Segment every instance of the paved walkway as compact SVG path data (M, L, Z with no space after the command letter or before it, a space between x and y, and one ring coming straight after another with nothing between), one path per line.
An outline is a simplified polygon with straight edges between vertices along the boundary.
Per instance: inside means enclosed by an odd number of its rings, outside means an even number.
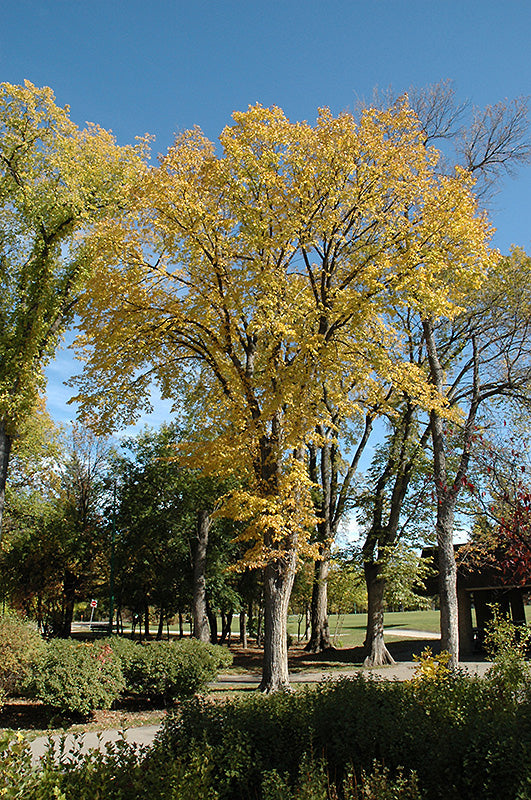
M162 725L158 724L134 728L130 728L123 731L115 730L105 730L97 732L90 731L79 734L68 734L39 737L29 743L33 764L38 764L41 758L47 751L52 743L57 759L66 760L73 751L86 753L92 750L99 750L104 751L108 745L112 745L124 739L129 743L136 745L140 748L150 746Z
M305 671L298 673L290 673L290 680L292 684L306 684L317 683L351 677L361 673L379 680L392 680L405 681L413 677L418 664L412 661L404 661L391 665L377 668L347 667L335 669ZM233 688L244 686L248 688L257 688L260 681L259 674L247 674L238 675L220 675L217 680L209 686L214 689ZM487 662L470 661L460 663L460 668L472 675L483 675L491 665Z
M109 730L79 734L56 735L49 737L40 737L30 742L33 763L37 764L48 748L51 739L59 757L68 758L68 754L82 741L81 751L104 750L108 744L113 744L123 739L140 747L151 745L161 726L160 724L126 729L125 731ZM308 684L341 679L345 677L352 677L359 673L381 680L396 680L403 681L412 678L417 664L413 662L397 662L395 665L369 669L358 667L347 667L334 670L321 671L317 670L291 674L290 679L292 684ZM210 688L218 690L244 688L250 690L257 689L260 681L259 674L243 674L241 675L219 675L217 681L210 684ZM471 674L483 675L490 666L488 662L460 662L460 667Z

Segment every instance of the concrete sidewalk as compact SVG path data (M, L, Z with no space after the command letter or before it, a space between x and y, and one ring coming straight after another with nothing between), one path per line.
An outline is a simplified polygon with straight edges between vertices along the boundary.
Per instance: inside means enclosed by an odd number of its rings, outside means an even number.
M67 761L72 753L87 753L93 750L105 751L107 746L111 746L123 740L140 748L150 746L162 724L156 724L122 730L104 730L97 732L90 731L78 734L67 734L38 737L29 743L33 764L38 764L40 760L47 752L53 745L56 760Z
M393 680L404 681L412 679L418 664L412 661L402 661L392 665L374 668L352 667L343 667L335 669L315 670L291 673L289 681L293 684L304 684L319 683L353 677L359 674L379 680ZM209 685L211 689L236 688L241 687L250 688L258 688L261 676L257 674L247 674L238 675L219 675L217 680ZM466 661L459 664L460 669L471 675L484 675L490 666L491 662L473 661Z
M85 753L91 750L104 751L108 745L112 745L123 739L127 742L140 748L150 746L162 725L158 724L121 730L105 730L98 732L89 731L83 734L68 734L39 737L29 743L33 764L38 764L52 743L57 757L66 760L73 751L78 751L81 742L81 752ZM334 670L321 671L317 670L290 674L291 684L307 684L327 682L355 676L360 673L378 680L393 680L404 681L412 678L417 664L412 662L399 662L391 666L368 669L360 667L347 667ZM245 689L254 690L258 688L260 681L260 674L243 674L241 675L220 675L217 680L208 687L215 690ZM470 661L460 663L460 668L472 675L484 675L490 666L489 662Z

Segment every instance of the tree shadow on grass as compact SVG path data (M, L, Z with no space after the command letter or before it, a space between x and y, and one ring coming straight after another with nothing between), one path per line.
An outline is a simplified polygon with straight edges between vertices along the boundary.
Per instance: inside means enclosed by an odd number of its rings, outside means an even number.
M364 659L364 651L362 646L350 647L332 648L320 653L312 653L305 651L303 642L290 646L288 653L290 673L305 671L323 670L328 668L332 670L347 666L361 667ZM414 660L414 655L419 656L429 646L434 654L439 652L440 645L436 639L416 639L396 641L386 641L387 648L396 662L405 662ZM240 671L247 671L253 673L260 673L262 667L263 649L253 645L244 650L237 645L231 647L233 654L233 666Z

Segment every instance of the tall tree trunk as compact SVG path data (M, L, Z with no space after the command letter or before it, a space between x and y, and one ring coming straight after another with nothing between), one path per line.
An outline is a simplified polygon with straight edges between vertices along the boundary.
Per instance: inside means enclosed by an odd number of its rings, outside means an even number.
M262 679L259 687L262 692L267 693L289 689L287 626L288 607L295 576L297 560L297 532L290 530L282 536L279 542L276 530L272 528L264 531L264 548L268 555L268 559L263 569L264 595L264 647ZM281 435L280 414L276 414L272 422L271 435L260 439L260 457L257 463L259 482L263 488L263 496L278 499L280 492L280 480L283 470L280 445ZM295 459L302 460L304 455L301 447L293 453Z
M443 422L439 413L433 411L430 416L431 421L434 465L434 475L438 505L436 526L438 554L440 610L441 649L450 653L449 666L454 669L459 665L459 637L457 583L457 571L453 541L455 509L457 498L456 486L448 486Z
M249 600L248 606L247 617L248 622L247 623L247 627L251 634L252 635L253 628L254 624L253 609L253 604L252 600Z
M156 639L157 641L161 641L163 636L164 620L164 610L162 606L160 609L158 629L157 630Z
M328 620L327 597L327 585L330 566L330 562L327 554L323 559L315 562L314 575L314 580L312 590L311 613L311 632L310 639L304 650L314 653L319 653L329 649L333 649L330 633Z
M413 448L411 440L414 412L413 406L408 400L401 412L400 424L396 426L390 444L387 460L373 490L374 500L371 525L363 546L364 570L368 596L369 609L365 645L365 666L376 666L395 663L384 643L384 605L385 583L382 573L384 566L383 559L386 548L394 546L399 536L400 521L403 505L414 468L416 454L425 447L430 435L430 427L426 427L423 434Z
M3 514L5 502L5 493L8 469L12 443L12 437L7 433L5 423L0 421L0 542L2 537L2 532Z
M258 647L262 646L264 637L263 627L264 611L264 604L263 595L261 595L259 600L259 604L257 609L256 622L256 643Z
M446 456L444 445L444 435L442 419L438 413L432 411L431 417L433 449L434 453L434 474L438 504L436 525L438 554L440 611L441 649L447 651L450 655L449 667L456 668L459 661L459 636L457 582L457 568L453 543L455 511L459 489L454 481L453 486L448 486L447 479Z
M217 630L217 616L215 612L211 607L207 598L206 606L206 610L209 628L210 633L208 642L209 641L213 644L217 644L218 635Z
M210 642L209 618L207 612L206 583L206 560L209 534L211 522L209 514L206 510L200 510L197 516L197 534L195 544L193 579L193 599L192 604L193 626L193 637L204 642Z
M269 693L280 690L289 690L288 652L287 637L287 620L288 606L295 575L296 561L296 553L293 551L274 561L270 562L264 569L264 651L262 680L259 688L262 692Z
M365 654L364 667L371 667L381 666L395 663L384 642L384 603L385 581L382 575L382 566L376 562L370 562L366 561L364 565L365 577L368 595L368 615L365 648Z
M337 430L341 424L341 417L337 411L333 414L334 428L328 431L322 426L317 426L317 432L324 442L320 448L310 444L309 472L311 480L321 487L321 497L315 507L318 519L318 538L322 560L315 563L314 580L312 591L311 614L311 635L305 649L310 652L318 653L333 648L328 622L327 595L327 586L330 563L330 552L332 544L335 540L339 525L344 516L350 489L362 455L371 435L374 413L366 414L364 430L346 473L341 481L340 476L343 460L336 440Z
M222 613L222 629L221 636L218 643L222 645L226 642L230 645L231 635L231 631L233 615L233 611L226 612L226 614Z
M146 601L144 608L144 635L146 640L149 640L150 636L150 627L149 622L150 624L149 609L149 605Z
M457 568L453 543L454 527L454 515L455 501L452 497L445 501L439 503L437 518L437 532L439 575L441 649L447 651L451 656L450 666L456 668L459 660L459 630L457 584Z
M438 504L436 529L438 547L439 569L441 648L450 653L450 666L457 669L459 658L459 639L457 577L457 570L453 540L455 525L455 511L470 459L474 426L481 399L479 387L479 361L476 338L472 335L473 371L472 393L468 414L463 428L462 439L462 447L453 481L449 482L448 475L444 426L441 415L435 410L430 413L430 420L433 448L434 475ZM444 375L438 352L432 320L424 320L423 325L432 381L439 394L443 397L444 389Z
M240 644L243 649L247 649L247 635L246 614L244 610L240 610L239 619Z

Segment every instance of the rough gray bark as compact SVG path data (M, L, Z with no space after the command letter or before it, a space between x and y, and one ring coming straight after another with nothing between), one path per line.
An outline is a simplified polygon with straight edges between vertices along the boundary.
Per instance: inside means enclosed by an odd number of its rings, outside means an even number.
M385 580L382 574L382 566L377 563L365 563L364 567L368 598L368 609L367 630L364 667L373 667L395 663L384 642L384 602Z
M8 469L12 443L12 438L8 435L4 421L0 421L0 540L1 542L2 532L3 514L5 502L5 493Z
M264 646L262 680L259 687L262 692L269 693L281 690L289 690L289 679L287 641L287 621L288 607L295 576L297 560L297 533L288 531L279 542L276 530L267 528L264 532L264 548L268 555L268 559L263 569L264 599ZM278 495L282 471L280 418L277 414L273 420L271 434L260 439L260 451L256 466L256 474L264 496L274 497ZM302 451L298 451L293 455L297 458L302 458Z
M211 521L207 510L200 510L197 516L197 534L195 544L193 579L193 598L192 602L193 630L193 636L201 641L210 642L210 629L207 610L206 587L206 561L208 542Z
M463 430L462 447L458 465L453 481L449 482L448 475L444 428L442 416L436 411L430 413L430 421L433 449L434 478L437 496L437 518L436 525L438 552L439 574L441 648L450 654L450 666L455 669L459 660L459 635L457 581L457 569L453 541L455 526L455 510L470 458L473 429L480 401L479 387L478 360L475 338L472 336L473 360L473 389L467 417ZM423 325L432 382L442 397L444 393L444 373L440 360L434 333L434 326L432 320L424 320Z
M312 589L311 612L311 632L309 641L305 648L308 652L317 653L322 652L333 647L330 635L328 619L327 599L328 595L327 590L327 584L330 565L328 557L323 557L323 559L315 562L314 573L314 580Z
M263 670L260 690L266 694L280 690L288 691L290 687L289 682L287 632L287 619L288 607L296 570L296 552L290 552L269 563L264 569L264 647Z
M459 634L458 611L457 582L457 568L453 541L455 526L454 520L457 497L446 490L446 485L437 480L437 488L438 504L436 528L437 536L439 575L440 617L441 641L441 649L447 651L451 655L450 666L456 669L459 659Z
M454 526L454 516L457 493L455 486L448 486L448 481L443 421L439 413L431 411L430 420L433 449L434 474L437 497L437 519L436 524L439 572L440 614L441 648L450 654L450 666L456 669L459 659L458 603L457 594L457 573L453 542ZM432 381L438 392L443 396L444 388L444 373L440 362L435 339L432 320L425 320L423 324Z

